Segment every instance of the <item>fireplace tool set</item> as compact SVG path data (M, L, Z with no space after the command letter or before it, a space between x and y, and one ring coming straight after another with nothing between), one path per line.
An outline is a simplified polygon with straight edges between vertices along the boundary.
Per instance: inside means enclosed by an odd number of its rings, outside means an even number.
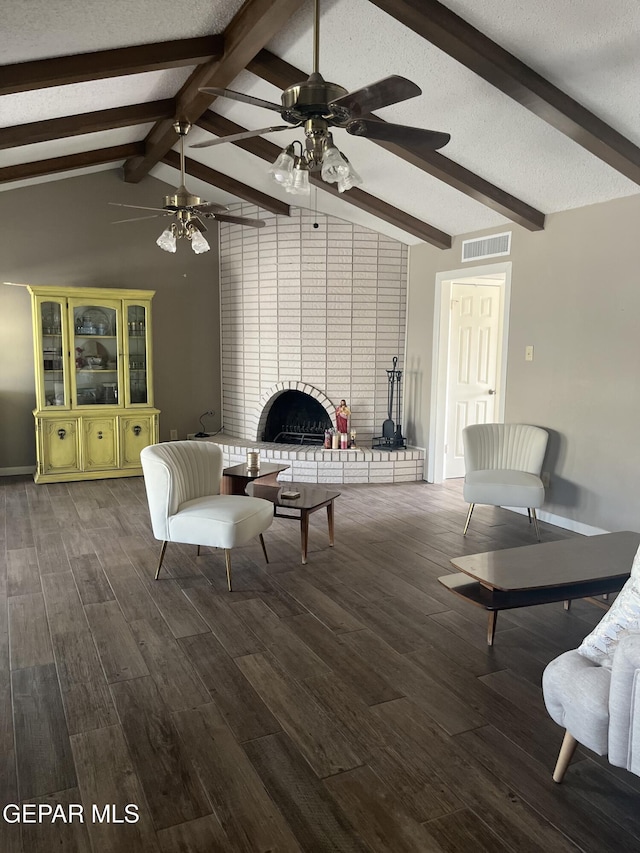
M398 357L393 357L392 368L386 370L388 379L388 416L382 425L382 435L374 439L372 445L374 449L394 450L406 447L406 439L402 436L401 417L401 390L402 370L397 369ZM394 396L396 405L396 419L394 424L393 413Z

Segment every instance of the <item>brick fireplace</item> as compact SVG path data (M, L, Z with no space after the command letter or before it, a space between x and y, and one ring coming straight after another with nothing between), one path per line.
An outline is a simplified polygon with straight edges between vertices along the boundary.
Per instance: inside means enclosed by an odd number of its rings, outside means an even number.
M294 209L291 217L276 216L248 204L235 206L233 213L266 220L266 228L255 229L219 222L224 442L241 449L261 441L270 409L284 391L301 391L319 402L335 427L335 405L344 397L352 411L350 426L357 431L357 445L371 454L371 440L379 434L387 413L387 370L396 356L400 368L404 362L406 311L407 246L364 227L306 210ZM378 462L414 461L383 453ZM413 479L422 479L421 465L410 465L410 473ZM310 451L317 472L317 447Z

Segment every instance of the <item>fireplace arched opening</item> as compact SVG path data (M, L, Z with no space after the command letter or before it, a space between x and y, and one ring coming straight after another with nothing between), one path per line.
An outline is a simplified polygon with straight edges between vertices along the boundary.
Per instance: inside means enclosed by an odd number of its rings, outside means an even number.
M306 393L295 390L287 390L282 393L274 400L268 413L262 440L267 442L323 445L325 431L333 426L327 412L320 402Z

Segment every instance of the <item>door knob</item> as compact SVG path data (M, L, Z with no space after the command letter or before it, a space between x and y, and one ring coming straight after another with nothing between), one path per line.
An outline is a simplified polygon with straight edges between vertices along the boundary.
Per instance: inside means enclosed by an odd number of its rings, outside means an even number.
M494 395L496 394L496 390L494 389L489 389L488 392L489 395Z

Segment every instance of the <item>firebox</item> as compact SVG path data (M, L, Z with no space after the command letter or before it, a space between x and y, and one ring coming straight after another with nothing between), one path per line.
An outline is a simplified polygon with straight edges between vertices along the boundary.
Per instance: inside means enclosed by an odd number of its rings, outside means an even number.
M268 414L262 440L267 442L313 444L319 445L323 444L325 430L330 429L332 424L327 412L317 400L303 392L295 390L283 391L274 401Z

